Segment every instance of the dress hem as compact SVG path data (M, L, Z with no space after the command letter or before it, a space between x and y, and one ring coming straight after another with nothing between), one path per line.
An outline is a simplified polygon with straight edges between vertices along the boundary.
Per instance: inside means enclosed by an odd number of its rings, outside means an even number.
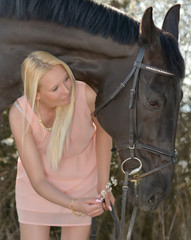
M50 226L55 227L65 227L69 226L67 227L72 226L90 226L91 224L92 223L84 224L43 224L45 223L41 224L43 223L38 223L26 222L18 220L19 223L23 224L34 225L48 226L52 227Z

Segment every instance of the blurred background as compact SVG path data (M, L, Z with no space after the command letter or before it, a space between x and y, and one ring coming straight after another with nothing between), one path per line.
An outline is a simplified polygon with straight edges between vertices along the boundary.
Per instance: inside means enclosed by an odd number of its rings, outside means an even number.
M160 28L165 15L169 8L176 3L181 3L181 11L179 27L179 45L186 64L186 76L183 83L184 96L181 105L176 142L176 146L178 153L178 162L175 168L175 173L173 187L171 194L161 205L158 210L153 213L146 213L139 210L138 211L133 232L132 240L191 240L191 4L190 0L182 0L178 1L172 0L99 0L98 2L106 3L120 9L136 19L140 20L146 8L152 5L155 25ZM17 154L13 139L10 130L8 120L8 110L3 113L2 126L0 129L0 240L19 240L19 231L16 211L15 206L15 192L14 194L17 158ZM109 213L105 212L102 216L97 219L97 240L110 240L112 235L113 221ZM111 167L111 176L115 176L120 181L123 177L120 168L120 162L117 153L114 153L112 158ZM121 201L121 187L119 183L113 190L116 200L116 205L120 215ZM51 240L59 240L60 232L59 228L51 228ZM126 220L128 225L132 210L132 206L128 203L127 208Z

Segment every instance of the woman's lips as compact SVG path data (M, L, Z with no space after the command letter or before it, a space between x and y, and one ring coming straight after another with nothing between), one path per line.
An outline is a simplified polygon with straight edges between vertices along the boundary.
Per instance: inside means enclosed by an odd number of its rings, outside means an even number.
M62 101L66 101L70 100L70 95L68 95L68 96L60 100Z

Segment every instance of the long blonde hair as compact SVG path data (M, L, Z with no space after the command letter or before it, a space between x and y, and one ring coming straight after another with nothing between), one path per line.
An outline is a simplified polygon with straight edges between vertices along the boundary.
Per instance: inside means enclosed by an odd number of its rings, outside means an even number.
M42 51L35 51L30 54L22 63L22 77L24 85L24 94L30 102L31 106L34 112L35 102L39 84L40 79L49 71L56 65L61 65L67 73L72 82L71 99L69 104L65 106L61 106L57 107L56 112L56 116L53 125L50 139L47 151L47 155L54 169L57 169L62 156L64 147L68 147L69 143L69 132L73 114L75 98L75 89L76 89L74 76L68 65L59 59L49 53Z

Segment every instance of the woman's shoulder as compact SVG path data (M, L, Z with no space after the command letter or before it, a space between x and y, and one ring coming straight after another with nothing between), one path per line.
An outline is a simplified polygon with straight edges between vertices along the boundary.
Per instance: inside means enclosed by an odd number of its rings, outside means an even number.
M11 107L10 110L9 114L9 118L12 119L12 118L17 120L17 118L19 122L22 116L23 117L30 123L33 121L31 121L34 117L34 112L26 96L22 96L18 98Z
M30 105L28 100L26 96L22 96L18 98L17 98L13 104L11 108L14 108L16 106L18 109L19 107L19 110L24 108L25 107L26 109L26 106Z
M15 124L13 123L15 123L19 124L17 123L22 122L23 110L20 106L19 102L20 100L23 101L20 99L24 99L21 97L17 99L11 107L9 111L9 121L11 126Z
M22 103L26 101L26 98L23 96L22 96L17 99L15 101L11 107L9 113L9 115L17 112L19 109L18 109Z

